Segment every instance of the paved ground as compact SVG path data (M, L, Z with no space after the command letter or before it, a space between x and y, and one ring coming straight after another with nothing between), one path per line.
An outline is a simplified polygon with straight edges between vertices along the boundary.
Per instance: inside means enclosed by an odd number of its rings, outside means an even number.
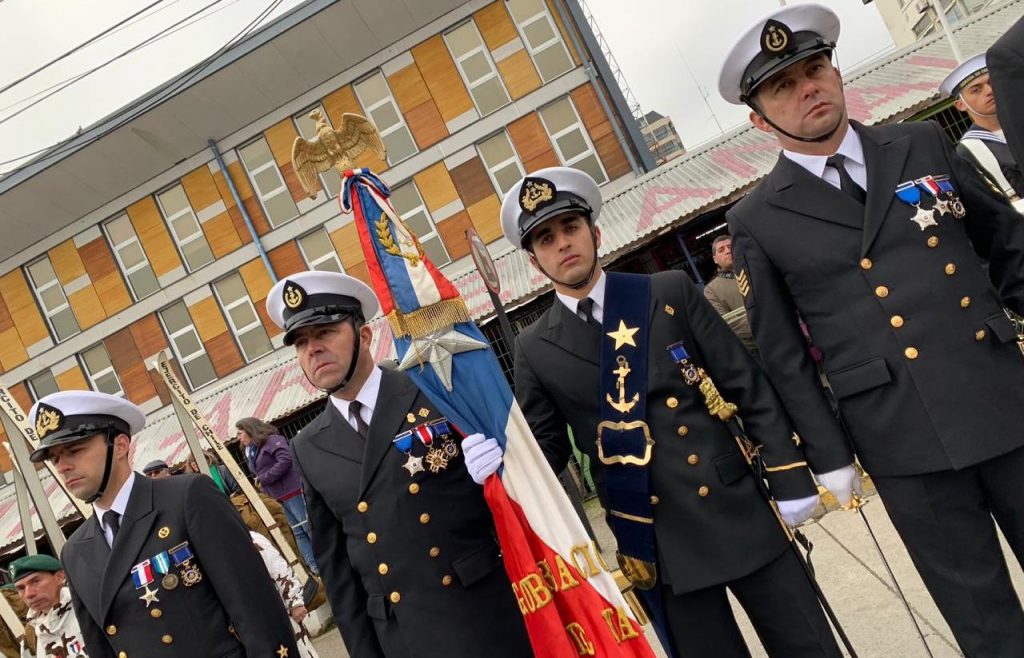
M861 658L910 658L928 656L857 512L833 511L802 529L814 545L812 556L820 584ZM867 517L887 557L935 658L961 657L949 629L922 585L877 496L869 496L865 508ZM348 658L336 630L332 629L317 639L316 646L322 658ZM601 509L595 505L588 505L588 512L593 521L609 563L614 564L614 542L601 518ZM766 656L741 609L737 608L742 627L755 658ZM1018 592L1024 592L1024 575L1015 560L1010 559L1011 570Z

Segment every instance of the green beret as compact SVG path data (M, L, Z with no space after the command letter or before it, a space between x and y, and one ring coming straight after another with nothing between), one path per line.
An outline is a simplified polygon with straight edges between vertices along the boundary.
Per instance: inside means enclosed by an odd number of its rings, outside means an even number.
M36 555L30 555L19 558L10 564L8 569L12 582L16 582L21 579L33 573L40 572L46 572L51 573L63 570L63 568L59 560L49 555L40 554Z

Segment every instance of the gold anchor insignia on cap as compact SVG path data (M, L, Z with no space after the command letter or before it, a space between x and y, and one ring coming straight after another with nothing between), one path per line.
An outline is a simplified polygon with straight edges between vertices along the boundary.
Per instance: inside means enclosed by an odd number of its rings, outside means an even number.
M159 539L165 539L169 537L170 533L170 527L164 526L159 529L158 534Z
M762 47L764 51L772 54L776 54L785 50L789 44L791 33L790 29L784 24L778 21L772 19L767 21L762 32Z
M288 281L283 290L283 301L288 308L293 310L297 309L303 305L306 299L306 294L303 288L292 281Z
M554 200L555 193L556 189L553 183L547 180L539 178L525 178L522 185L519 199L521 208L527 212L533 212L546 203Z
M64 421L63 413L57 408L41 403L38 408L35 426L36 433L39 439L43 439L47 435L59 429L62 425Z

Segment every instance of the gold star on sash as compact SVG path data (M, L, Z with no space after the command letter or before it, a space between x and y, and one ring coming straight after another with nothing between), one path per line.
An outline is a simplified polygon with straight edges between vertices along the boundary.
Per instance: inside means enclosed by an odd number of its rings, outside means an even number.
M281 658L287 658L289 654L288 648L281 644L276 652L277 655Z
M794 431L791 438L796 446L800 446L801 444L801 439L797 433L795 432Z
M624 345L638 347L633 337L639 330L639 327L635 328L628 328L624 321L620 320L619 327L616 331L608 332L607 335L615 340L615 350L619 349Z

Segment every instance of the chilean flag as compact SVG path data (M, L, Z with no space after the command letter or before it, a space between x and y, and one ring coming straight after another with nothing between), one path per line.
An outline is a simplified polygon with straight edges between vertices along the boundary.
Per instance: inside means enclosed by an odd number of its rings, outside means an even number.
M343 210L353 213L373 286L392 329L401 365L443 414L466 434L479 433L496 438L504 451L503 467L485 483L484 494L493 515L505 565L537 658L560 658L583 655L617 658L654 658L641 628L538 445L484 336L472 321L456 289L426 257L415 235L405 227L387 199L391 191L366 169L347 170L340 202Z

